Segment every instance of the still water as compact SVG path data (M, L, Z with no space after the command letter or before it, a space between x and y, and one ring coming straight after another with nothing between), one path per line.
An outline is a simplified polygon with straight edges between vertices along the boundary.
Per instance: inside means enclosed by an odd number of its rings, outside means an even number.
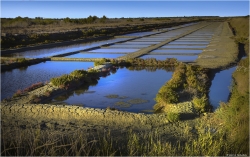
M8 97L12 97L15 92L20 89L22 90L35 83L39 82L43 82L43 83L50 80L51 78L60 76L64 74L68 74L73 71L77 69L86 69L94 66L94 62L77 62L57 61L47 61L47 62L34 65L18 69L10 70L12 71L1 72L1 100Z
M66 46L62 46L58 47L50 48L35 50L31 50L19 53L15 53L3 55L0 56L9 57L17 57L34 58L39 58L48 57L52 56L66 53L71 52L78 51L89 48L97 46L101 46L101 45L114 42L123 41L128 39L130 38L116 38L118 39L113 39L102 41L93 42L89 43L77 44Z
M121 68L116 71L116 74L112 74L104 78L101 78L95 86L83 87L71 93L66 94L65 97L61 96L53 100L53 103L57 103L78 104L82 105L86 107L97 108L101 108L114 107L124 111L135 112L144 112L141 110L152 110L152 108L155 103L154 99L156 95L159 90L164 84L167 81L171 78L173 72L166 72L165 70L159 69L155 71L139 70L141 71L132 71L126 68Z
M234 67L229 69L228 69L220 71L221 72L216 73L214 79L212 80L212 84L210 88L209 99L210 97L210 102L213 107L213 109L215 109L219 107L219 103L222 101L223 102L227 102L229 97L230 91L230 87L232 79L232 73L235 71L236 67Z

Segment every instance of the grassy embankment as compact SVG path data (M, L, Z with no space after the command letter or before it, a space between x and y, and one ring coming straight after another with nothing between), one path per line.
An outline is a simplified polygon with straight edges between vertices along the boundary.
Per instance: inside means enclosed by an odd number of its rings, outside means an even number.
M197 66L193 66L184 64L179 64L176 68L171 79L162 87L157 94L155 99L157 104L153 107L156 112L164 112L170 115L175 115L176 119L178 119L178 115L182 114L183 115L188 114L191 116L193 113L193 116L210 110L210 107L208 99L209 84L208 83L208 77L206 73L206 69Z

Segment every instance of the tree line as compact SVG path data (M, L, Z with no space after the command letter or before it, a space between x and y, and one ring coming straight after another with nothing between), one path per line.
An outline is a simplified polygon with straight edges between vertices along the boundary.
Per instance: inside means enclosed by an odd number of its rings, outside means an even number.
M64 23L81 24L90 24L96 22L105 23L108 18L104 15L102 17L92 16L91 15L86 18L68 18L70 17L62 18L52 18L34 17L36 18L23 17L19 16L15 18L1 18L1 22L3 27L25 27L33 25L45 25L54 24L58 24L62 22Z

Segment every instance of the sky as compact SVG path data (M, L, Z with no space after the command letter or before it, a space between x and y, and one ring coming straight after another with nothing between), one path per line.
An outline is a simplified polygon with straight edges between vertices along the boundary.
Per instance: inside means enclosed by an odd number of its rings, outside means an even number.
M249 1L182 1L78 1L55 1L17 0L19 1L1 0L1 18L13 18L17 16L35 18L33 17L56 18L85 18L90 15L100 17L104 15L109 18L118 18L125 17L125 18L132 17L170 17L193 16L244 16L249 15Z

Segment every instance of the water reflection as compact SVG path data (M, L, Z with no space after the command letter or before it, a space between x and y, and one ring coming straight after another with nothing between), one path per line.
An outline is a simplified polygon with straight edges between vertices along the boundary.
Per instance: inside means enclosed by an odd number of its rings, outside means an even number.
M158 60L166 60L168 58L175 58L179 61L186 62L194 61L199 57L196 55L191 56L179 55L154 55L148 54L150 55L144 55L139 58L141 58L145 59L150 58L156 58Z
M0 56L9 57L17 57L34 58L39 58L48 57L52 56L66 53L71 52L78 51L89 48L93 47L98 46L109 43L121 41L124 41L130 38L115 38L117 39L112 39L103 41L93 42L89 43L75 44L67 46L62 46L51 48L42 49L36 50L31 50L19 53L14 53L2 55Z
M112 74L105 78L101 78L96 86L89 86L88 90L84 86L76 90L80 92L76 94L76 91L72 92L64 96L68 100L63 99L62 103L73 104L84 104L85 107L102 108L113 107L117 108L121 110L132 112L141 112L141 110L152 110L152 108L155 103L154 99L156 94L163 84L171 78L172 74L169 69L174 70L169 68L167 73L165 69L160 69L156 67L149 67L146 69L142 69L145 67L134 67L124 68L120 67L114 74ZM107 95L117 95L117 97L111 98L107 97ZM88 91L94 91L96 92L87 93Z
M70 55L71 56L66 56L66 58L115 58L125 55L123 54L108 54L102 53L104 54L98 53L76 53L78 54Z
M21 69L14 69L9 71L1 72L1 100L8 97L12 97L12 96L17 90L26 88L26 87L30 86L35 83L40 82L45 82L50 80L51 78L60 76L64 74L68 74L73 71L77 69L86 69L94 66L94 62L79 62L59 61L49 61L41 63L35 65L29 66L20 70Z
M213 107L213 109L215 109L220 106L219 105L220 101L225 102L227 103L230 92L229 88L232 80L232 73L235 71L236 67L235 67L224 70L220 71L221 72L216 73L214 78L212 81L212 85L211 85L209 94L210 102Z

